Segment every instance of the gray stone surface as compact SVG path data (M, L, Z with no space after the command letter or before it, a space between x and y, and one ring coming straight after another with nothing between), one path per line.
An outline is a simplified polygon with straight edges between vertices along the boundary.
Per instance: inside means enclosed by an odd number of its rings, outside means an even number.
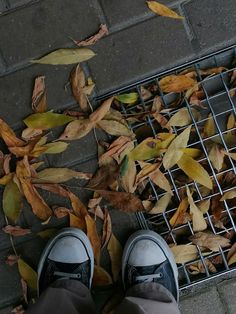
M235 314L236 312L236 304L235 299L236 287L236 283L235 279L230 280L226 281L225 281L218 285L218 290L225 305L225 308L228 314Z
M81 39L88 36L92 33L96 32L100 22L94 10L89 1L80 1L80 5L77 0L56 0L49 0L47 1L41 1L31 6L13 12L9 15L2 16L0 20L0 28L8 30L0 33L0 37L1 47L3 55L6 60L8 67L16 67L29 62L32 59L40 57L55 49L60 48L72 43L69 37L76 39Z
M208 314L212 313L217 314L222 314L226 313L223 304L220 299L219 294L216 288L212 286L212 288L206 290L201 293L185 298L183 298L180 302L180 308L181 314Z
M26 6L30 4L33 4L42 0L7 0L7 1L9 5L9 9L14 9L22 6Z
M89 65L99 93L104 92L137 80L165 69L169 68L175 64L183 62L193 57L191 46L189 41L182 21L171 19L167 19L160 17L155 17L146 21L117 33L111 35L98 42L94 49L97 53L97 56L89 61Z
M4 12L7 8L7 6L5 0L0 0L0 14Z
M236 6L234 0L228 0L227 2L220 0L204 0L200 1L196 0L192 0L183 5L184 11L190 22L196 39L195 46L194 44L195 49L202 53L204 49L205 50L212 50L235 43L236 39L236 27L235 23L236 15Z

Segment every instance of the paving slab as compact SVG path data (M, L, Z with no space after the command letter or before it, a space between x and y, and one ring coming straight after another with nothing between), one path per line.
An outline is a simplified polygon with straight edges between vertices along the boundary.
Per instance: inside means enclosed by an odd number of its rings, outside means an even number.
M224 314L226 313L224 307L223 303L222 303L218 292L215 286L210 288L205 290L201 293L185 298L183 298L180 302L180 308L181 314L200 314L198 313L205 314L213 313L216 314Z
M228 280L223 282L218 285L218 290L224 303L227 314L235 314L236 312L236 304L235 300L236 288L236 280L234 279L230 280Z
M0 38L2 52L8 66L11 69L27 63L31 60L39 57L51 51L72 44L70 37L76 39L82 39L97 31L100 21L94 9L89 1L63 0L44 0L27 7L12 12L1 17L0 22L0 29L4 29L8 31L1 31Z

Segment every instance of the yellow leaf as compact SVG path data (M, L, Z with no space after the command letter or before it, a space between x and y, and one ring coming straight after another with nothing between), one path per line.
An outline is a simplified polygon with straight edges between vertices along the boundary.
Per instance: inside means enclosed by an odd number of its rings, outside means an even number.
M183 264L196 259L198 256L198 251L196 246L194 245L177 245L170 248L174 256L175 260L177 264Z
M16 223L17 218L19 217L22 205L22 199L21 194L17 185L12 181L10 181L6 186L4 190L3 195L2 204L4 213L10 221Z
M182 152L189 156L193 158L195 158L199 157L202 153L203 152L199 149L193 148L185 148L180 150L182 151Z
M149 176L152 181L158 186L162 189L169 193L169 194L173 195L173 193L171 189L170 183L169 182L163 173L158 169L149 175Z
M169 221L172 227L175 227L179 225L184 224L191 219L189 219L189 214L186 213L187 210L189 206L188 198L186 196L180 203L176 211L170 220L171 221Z
M112 234L108 243L107 249L109 253L111 261L111 265L113 277L114 282L116 282L118 279L121 267L122 253L123 252L122 247L120 243L114 235L115 234Z
M191 129L191 126L190 126L187 128L172 141L167 150L163 158L163 164L166 170L167 169L168 169L175 165L180 159L184 153L181 150L181 149L186 148L189 138Z
M209 137L215 134L216 133L216 129L214 120L211 113L208 115L208 119L205 124L202 131L202 136L205 138Z
M225 193L224 194L221 198L220 201L222 201L235 198L236 196L236 188L231 189L233 190L228 191Z
M154 1L147 1L148 7L155 13L162 16L178 19L183 19L185 18L179 15L175 12L164 5L158 2Z
M169 93L173 92L176 93L183 92L193 87L196 83L196 81L191 78L184 75L171 75L163 78L159 81L160 89L165 93Z
M118 136L133 136L134 134L128 127L120 122L112 120L100 120L96 125L101 128L106 132L111 135Z
M187 191L188 201L190 205L190 213L192 214L193 230L193 231L197 232L198 231L202 231L206 229L207 229L207 224L203 216L203 214L198 208L195 204L189 189L187 185L186 189Z
M14 173L10 173L0 178L0 185L7 185L12 179L14 175Z
M59 142L49 143L44 145L44 149L45 147L46 149L44 153L49 154L57 154L62 152L66 150L69 144L61 141L57 141Z
M99 286L106 286L112 284L112 280L111 276L101 267L96 265L94 267L94 271L92 284L94 287Z
M201 201L198 203L198 207L200 211L204 214L205 214L209 211L210 207L211 199L210 201L210 197L209 199Z
M89 239L93 249L94 255L97 265L101 264L100 263L101 245L101 240L98 234L95 221L94 220L88 213L85 217L86 227L87 231L87 235Z
M213 144L213 145L209 153L209 158L212 163L213 167L218 171L220 171L222 169L224 161L224 155L225 155L223 151L217 144Z
M129 157L127 167L128 167L127 171L126 171L124 176L121 177L121 182L122 186L126 192L130 193L134 193L134 192L136 188L135 184L136 174L137 172L135 162L131 159Z
M79 229L84 231L85 233L86 229L86 225L84 219L74 215L75 214L69 213L69 223L70 227L78 228Z
M25 119L23 120L27 127L34 129L46 130L52 128L59 126L61 126L75 119L76 118L72 117L63 114L59 114L51 112L46 112L44 113L36 113L29 116Z
M87 179L87 180L91 178L91 174L80 172L75 171L67 168L47 168L37 173L37 178L33 181L37 181L38 178L41 181L53 183L62 183L72 179L72 178L81 179Z
M187 108L181 108L170 118L169 123L170 126L174 126L181 127L186 126L192 123L192 119ZM192 108L191 110L195 120L198 121L200 118L200 114L196 109Z
M18 268L20 275L26 282L30 289L31 288L33 290L37 290L37 273L25 262L20 258L18 260Z
M83 119L79 120L76 120L69 123L66 127L63 133L59 138L59 139L64 140L74 140L79 139L85 136L93 129L94 125L89 119Z
M208 173L199 163L189 156L185 154L183 154L177 163L179 168L189 177L202 185L210 189L212 189L213 185L212 186L212 181Z
M33 63L48 64L55 65L72 64L82 62L88 60L93 57L95 56L95 54L91 49L85 48L67 48L63 49L59 49L53 52L52 52L45 56L37 60L30 61Z
M157 214L165 212L170 202L172 195L173 194L167 193L159 199L151 210L151 211L148 212L148 214Z

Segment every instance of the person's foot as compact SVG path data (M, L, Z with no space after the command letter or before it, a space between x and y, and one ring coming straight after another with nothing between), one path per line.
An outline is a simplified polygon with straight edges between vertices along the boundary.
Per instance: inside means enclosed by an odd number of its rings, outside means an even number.
M125 289L127 289L137 284L147 282L155 282L161 284L170 291L177 301L179 297L178 284L178 273L177 266L171 251L164 239L155 232L147 230L141 230L134 233L128 240L123 251L122 266L122 278Z
M94 257L92 248L89 239L83 231L75 228L65 228L58 233L54 238L50 240L41 256L41 258L38 267L38 293L39 295L50 285L57 279L66 278L74 280L78 280L89 288L91 287L94 268Z

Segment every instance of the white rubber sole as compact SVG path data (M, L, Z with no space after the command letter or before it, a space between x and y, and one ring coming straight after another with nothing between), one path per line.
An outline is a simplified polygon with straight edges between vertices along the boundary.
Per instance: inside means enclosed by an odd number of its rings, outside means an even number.
M41 275L43 267L45 260L49 254L49 253L57 240L64 237L68 236L72 236L80 240L83 244L87 252L88 256L90 260L90 274L91 274L89 282L91 288L94 269L94 256L92 247L90 242L88 238L85 233L81 230L74 228L70 227L72 228L65 228L60 231L56 236L49 241L44 250L42 254L39 262L37 271L38 275L38 280ZM38 293L39 295L39 279L37 283Z
M134 243L142 239L149 239L153 241L158 244L158 245L162 250L167 259L169 260L172 268L177 289L177 303L179 300L179 292L178 275L178 271L176 263L173 255L169 247L163 238L155 232L150 230L139 230L130 236L124 248L122 259L122 280L124 284L125 280L124 282L125 274L125 268L129 258L130 253L133 247Z

